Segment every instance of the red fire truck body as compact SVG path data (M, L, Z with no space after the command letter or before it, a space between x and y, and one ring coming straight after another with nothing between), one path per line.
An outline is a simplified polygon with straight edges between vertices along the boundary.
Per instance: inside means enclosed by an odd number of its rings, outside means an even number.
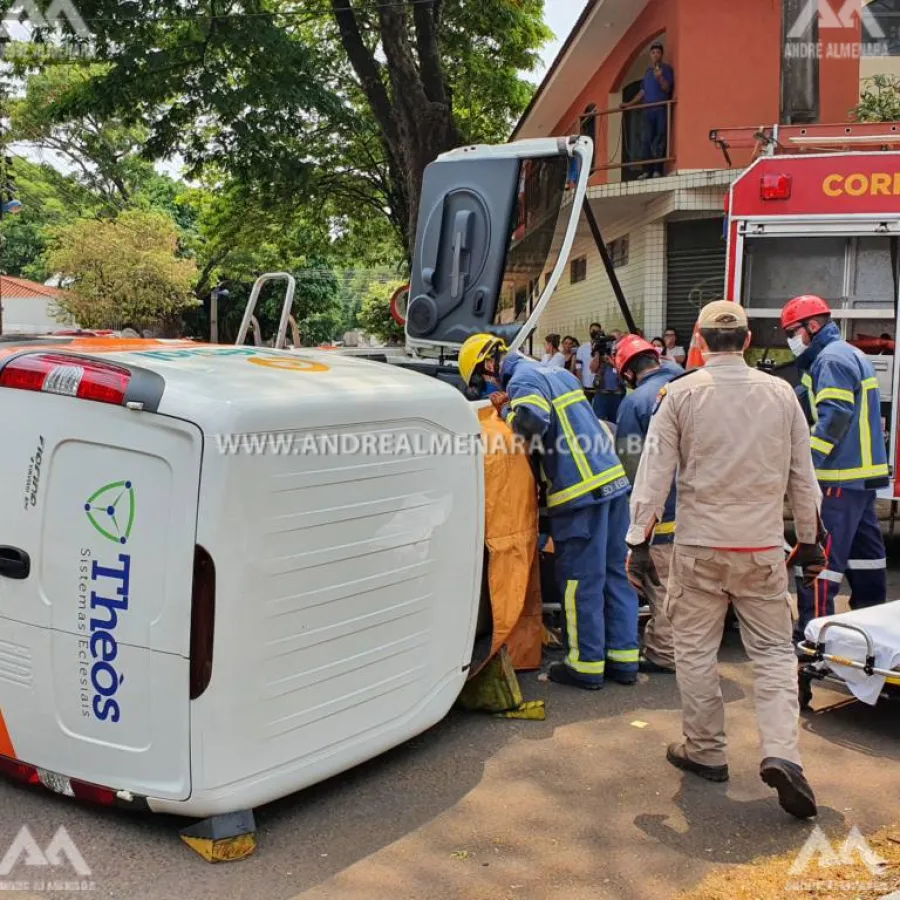
M879 379L884 423L893 484L879 493L884 498L900 498L897 403L900 368L894 365L900 288L900 152L851 150L842 152L773 154L759 157L733 182L726 201L728 249L726 296L747 307L756 351L768 358L787 363L791 358L778 320L785 301L800 294L817 294L828 301L844 337L867 354Z

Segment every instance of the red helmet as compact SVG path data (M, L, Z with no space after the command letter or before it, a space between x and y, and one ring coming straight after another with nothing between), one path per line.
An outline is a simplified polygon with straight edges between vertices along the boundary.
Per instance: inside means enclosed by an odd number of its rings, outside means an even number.
M830 315L831 311L825 300L815 295L802 295L791 300L784 306L781 316L781 326L783 330L793 327L804 321L817 316Z
M660 350L643 338L633 334L629 334L620 339L615 349L614 364L615 369L622 375L634 358L639 355L650 352L659 357Z

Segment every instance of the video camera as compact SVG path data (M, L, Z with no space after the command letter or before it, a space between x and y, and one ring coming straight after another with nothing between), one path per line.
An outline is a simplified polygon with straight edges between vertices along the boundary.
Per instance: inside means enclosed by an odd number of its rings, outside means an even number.
M592 341L592 355L608 356L612 354L613 348L616 342L615 338L607 335L600 335Z

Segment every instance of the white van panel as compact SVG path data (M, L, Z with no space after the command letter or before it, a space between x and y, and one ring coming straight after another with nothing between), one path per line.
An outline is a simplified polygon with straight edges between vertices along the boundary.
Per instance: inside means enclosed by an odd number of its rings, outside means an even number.
M0 644L9 659L31 661L29 678L6 678L0 663L0 706L17 758L73 777L137 793L184 799L190 794L189 654L191 597L202 436L197 427L165 417L77 399L7 389L0 392L0 412L5 420L2 462L17 477L4 479L0 543L26 550L33 564L29 578L19 581L0 577ZM32 446L42 446L39 478L35 481ZM25 471L33 470L27 492Z
M344 770L419 733L445 716L462 686L471 653L480 588L483 539L482 460L478 454L404 455L220 455L207 439L197 541L211 552L217 568L216 637L211 681L206 693L192 704L194 794L189 805L192 816L263 803ZM414 442L443 432L440 426L418 419L330 429L328 434L350 436L349 446L375 431ZM465 400L450 387L451 402Z
M189 743L189 721L182 704L175 703L175 698L187 695L188 659L166 655L161 665L159 653L120 645L114 662L125 678L113 698L103 698L98 709L108 717L101 721L92 708L93 687L84 643L79 637L0 618L0 707L16 756L24 762L88 782L178 800L190 796ZM119 722L115 721L113 702L119 706ZM79 660L78 668L73 671L72 660Z

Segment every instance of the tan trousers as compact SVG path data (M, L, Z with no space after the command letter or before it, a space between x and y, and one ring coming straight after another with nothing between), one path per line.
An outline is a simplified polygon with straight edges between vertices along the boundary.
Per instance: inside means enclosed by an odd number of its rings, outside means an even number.
M682 700L684 732L688 757L698 763L717 766L725 764L725 709L718 677L717 660L729 599L739 619L743 644L754 669L756 709L762 757L776 757L800 764L798 744L799 716L797 664L791 640L792 621L783 548L747 554L676 544L665 609L674 631L676 659L676 676Z
M651 545L650 553L661 583L661 587L654 586L649 578L644 581L644 591L651 613L644 632L644 655L650 660L658 665L675 668L674 636L671 624L665 614L666 595L674 547L672 543Z

